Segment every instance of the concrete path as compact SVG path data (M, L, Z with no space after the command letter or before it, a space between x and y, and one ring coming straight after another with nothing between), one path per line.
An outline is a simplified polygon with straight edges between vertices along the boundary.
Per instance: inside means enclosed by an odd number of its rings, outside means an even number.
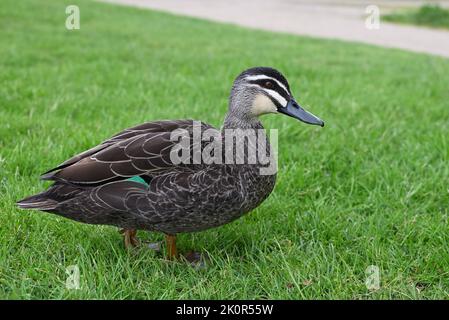
M104 1L160 10L176 14L191 16L216 21L229 23L252 28L325 38L359 42L388 47L396 48L442 56L449 58L449 31L393 24L384 22L380 19L379 29L368 29L365 24L368 15L365 11L368 5L373 4L378 5L381 15L395 8L420 5L421 1L382 0L357 1L343 0L203 0L102 0ZM444 6L449 6L449 1L438 1Z

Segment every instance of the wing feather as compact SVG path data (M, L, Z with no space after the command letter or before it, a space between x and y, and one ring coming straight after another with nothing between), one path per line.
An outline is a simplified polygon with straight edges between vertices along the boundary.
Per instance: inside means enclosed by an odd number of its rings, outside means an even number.
M177 142L170 139L172 130L185 129L192 135L194 120L165 120L145 123L125 130L113 136L99 145L69 159L57 167L48 171L43 175L41 179L60 181L75 184L89 185L104 184L111 181L121 180L138 175L160 173L180 169L170 161L170 153L172 148ZM214 128L207 124L201 123L202 130Z

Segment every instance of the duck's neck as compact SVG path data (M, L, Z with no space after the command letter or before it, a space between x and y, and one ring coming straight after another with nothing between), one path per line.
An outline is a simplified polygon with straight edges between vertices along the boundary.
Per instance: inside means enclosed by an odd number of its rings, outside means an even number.
M239 114L235 114L229 111L225 117L223 125L223 129L263 129L262 123L261 123L257 117L249 116L244 116Z
M228 112L225 117L223 125L223 129L262 129L263 127L257 116L256 116L250 112L251 108L250 107L254 100L254 94L249 94L247 89L243 90L234 84L230 94Z

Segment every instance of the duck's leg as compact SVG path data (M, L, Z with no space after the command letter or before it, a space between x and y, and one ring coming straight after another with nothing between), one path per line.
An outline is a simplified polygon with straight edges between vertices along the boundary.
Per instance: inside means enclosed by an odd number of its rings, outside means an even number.
M167 253L169 259L173 259L177 258L176 238L176 235L170 235L166 234L165 237L166 237Z
M138 241L136 236L137 232L135 229L123 229L119 232L123 234L124 238L124 243L126 248L129 249L135 247L136 247L139 245L139 241Z

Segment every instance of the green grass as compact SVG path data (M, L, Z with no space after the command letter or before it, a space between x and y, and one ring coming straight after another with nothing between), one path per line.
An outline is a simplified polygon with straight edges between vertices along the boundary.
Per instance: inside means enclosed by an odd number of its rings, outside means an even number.
M437 5L424 5L420 7L420 8L391 13L382 17L387 21L408 24L412 24L432 27L437 28L444 28L449 29L449 10L441 7Z
M72 1L81 7L81 30L65 30L65 1L34 0L22 1L2 0L0 14L0 240L0 298L14 299L57 298L166 299L170 298L345 299L447 299L449 295L449 183L449 60L390 49L257 31L137 9L83 1ZM298 101L327 122L324 128L311 127L284 116L270 115L263 118L266 127L279 129L279 170L277 186L269 199L253 212L231 224L200 233L179 235L178 242L181 252L196 249L208 252L212 260L206 269L197 270L185 264L166 261L163 256L144 249L126 252L116 228L84 225L49 214L19 210L15 206L15 200L44 189L48 184L38 180L40 174L72 155L90 147L122 129L146 121L160 119L195 118L219 126L226 111L228 95L233 78L243 69L258 65L273 66L285 72ZM370 265L379 266L381 274L381 289L369 292L365 285L365 269ZM65 267L79 265L81 273L81 290L67 290ZM140 232L138 236L147 241L163 240L160 234Z

